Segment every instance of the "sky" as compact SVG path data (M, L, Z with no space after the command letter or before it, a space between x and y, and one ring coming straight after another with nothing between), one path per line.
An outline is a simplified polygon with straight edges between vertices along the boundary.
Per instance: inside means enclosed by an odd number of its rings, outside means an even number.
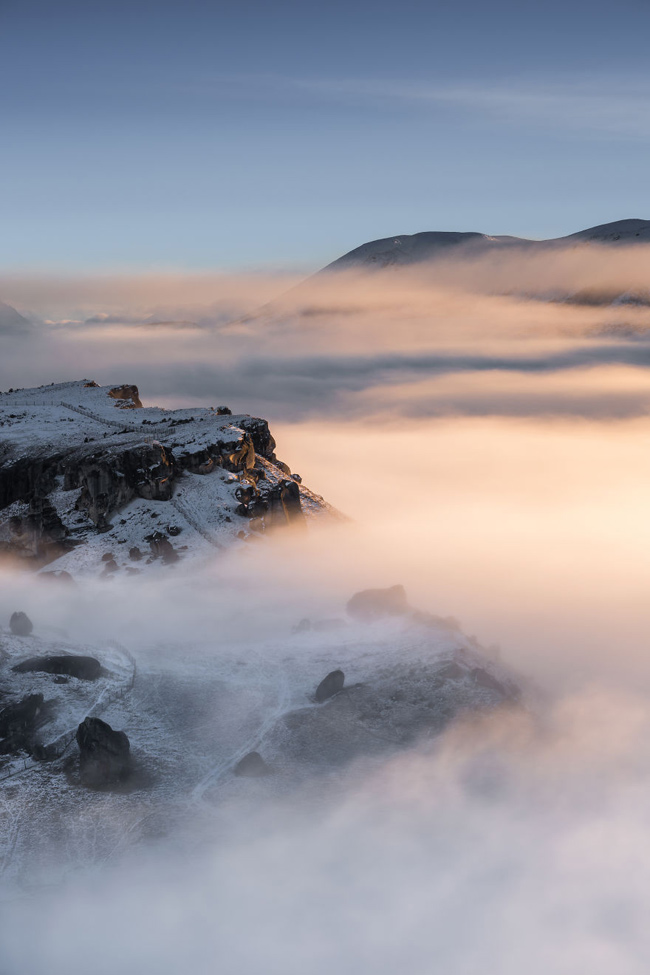
M0 100L2 115L0 266L4 269L102 270L280 268L310 271L369 239L428 230L457 230L539 237L557 236L611 220L649 216L647 175L650 140L650 68L647 57L650 16L649 0L610 2L420 2L259 2L111 2L0 0Z

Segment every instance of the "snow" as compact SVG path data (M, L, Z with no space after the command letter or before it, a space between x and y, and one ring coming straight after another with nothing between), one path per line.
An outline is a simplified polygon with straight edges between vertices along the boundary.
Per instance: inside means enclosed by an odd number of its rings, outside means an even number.
M107 394L112 387L100 387L83 380L0 394L0 454L4 466L29 458L62 456L95 443L100 453L143 444L159 444L180 454L201 452L218 442L231 445L234 452L245 434L240 424L249 417L216 414L215 410L203 408L168 410L152 407L132 409ZM171 541L183 560L207 558L216 549L242 544L242 538L258 537L247 519L236 514L238 503L234 493L241 482L240 477L217 467L209 474L184 473L176 478L173 498L168 502L136 498L111 515L112 528L99 534L84 514L75 510L79 489L64 490L62 477L48 498L70 531L70 538L84 543L49 564L47 570L65 570L74 575L103 573L102 555L112 552L118 565L118 573L149 571L153 564L146 558L136 563L129 559L129 549L136 547L149 556L147 536L156 530L166 532L173 524L181 533ZM301 504L308 519L333 511L322 498L300 485ZM26 514L27 504L20 500L0 512L0 541L10 541L9 519ZM288 475L271 461L258 455L255 463L265 471L267 485L274 486ZM173 571L174 566L155 563L154 571Z

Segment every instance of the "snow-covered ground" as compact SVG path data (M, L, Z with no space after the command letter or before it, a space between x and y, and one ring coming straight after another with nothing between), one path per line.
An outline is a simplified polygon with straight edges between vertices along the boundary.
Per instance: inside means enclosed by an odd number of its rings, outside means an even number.
M58 758L39 762L24 754L0 759L3 823L0 868L7 890L57 881L72 868L102 863L163 836L180 838L194 817L210 817L221 805L236 802L254 807L305 787L326 793L351 764L376 763L416 742L434 738L449 721L465 712L515 704L520 690L508 670L488 658L456 628L441 622L424 625L406 618L386 620L370 625L346 623L320 631L279 634L273 639L229 647L190 637L184 646L158 641L129 648L112 642L91 647L60 637L20 637L1 632L0 691L4 703L31 693L43 693L50 716L38 733L43 744L53 746ZM93 791L79 784L76 727L88 715L100 718L129 736L134 763L132 778L117 790ZM92 654L102 665L102 675L94 682L71 677L64 682L49 673L16 674L11 668L25 658L48 653ZM345 690L324 704L314 704L313 693L320 680L335 667L345 671ZM259 751L272 773L254 780L233 775L235 764L250 751Z

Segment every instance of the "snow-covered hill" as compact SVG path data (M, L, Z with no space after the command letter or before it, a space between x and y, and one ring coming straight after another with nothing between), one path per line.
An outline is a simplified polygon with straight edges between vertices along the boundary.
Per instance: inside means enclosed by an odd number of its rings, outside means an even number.
M404 607L400 615L340 619L336 625L302 624L251 644L215 647L215 641L189 636L181 647L136 639L131 648L112 642L80 645L62 635L54 641L37 618L31 635L17 636L0 626L0 807L5 827L0 833L0 871L9 891L21 877L30 885L55 882L70 869L121 857L143 842L175 834L190 842L198 820L214 817L216 808L236 804L247 810L308 788L325 800L349 768L373 768L404 750L431 742L454 720L466 714L520 706L522 690L517 676L487 655L451 621L426 616ZM130 745L130 772L125 778L89 788L82 778L77 728L89 717L127 735ZM64 675L44 668L43 659L75 661L89 654L100 666L93 679L75 676L71 665ZM320 681L335 668L340 669L344 687L320 702L314 696ZM17 708L28 708L35 705L17 729Z
M0 544L3 555L39 569L47 564L50 571L137 574L150 565L163 566L262 536L269 530L288 525L304 529L310 518L332 510L320 497L309 491L275 455L275 442L264 419L241 415L233 417L226 408L168 410L141 407L137 386L102 387L85 380L0 393Z
M367 242L345 254L324 268L326 272L355 269L379 269L392 266L406 266L416 264L461 251L470 256L488 253L500 248L516 247L533 249L568 246L581 242L593 242L608 245L650 243L650 220L626 219L590 228L565 237L539 241L509 236L493 236L475 232L424 232L411 235L400 235Z

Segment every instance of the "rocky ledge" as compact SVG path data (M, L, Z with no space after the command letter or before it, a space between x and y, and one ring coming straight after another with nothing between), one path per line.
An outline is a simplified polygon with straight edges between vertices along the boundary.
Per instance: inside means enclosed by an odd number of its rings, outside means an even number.
M225 407L170 410L143 407L136 385L99 386L93 381L83 380L0 393L0 555L38 569L51 563L52 576L62 578L84 570L109 575L118 571L136 573L153 561L169 565L188 555L259 537L272 528L290 525L303 529L310 517L332 510L275 456L275 443L265 419L233 414Z

